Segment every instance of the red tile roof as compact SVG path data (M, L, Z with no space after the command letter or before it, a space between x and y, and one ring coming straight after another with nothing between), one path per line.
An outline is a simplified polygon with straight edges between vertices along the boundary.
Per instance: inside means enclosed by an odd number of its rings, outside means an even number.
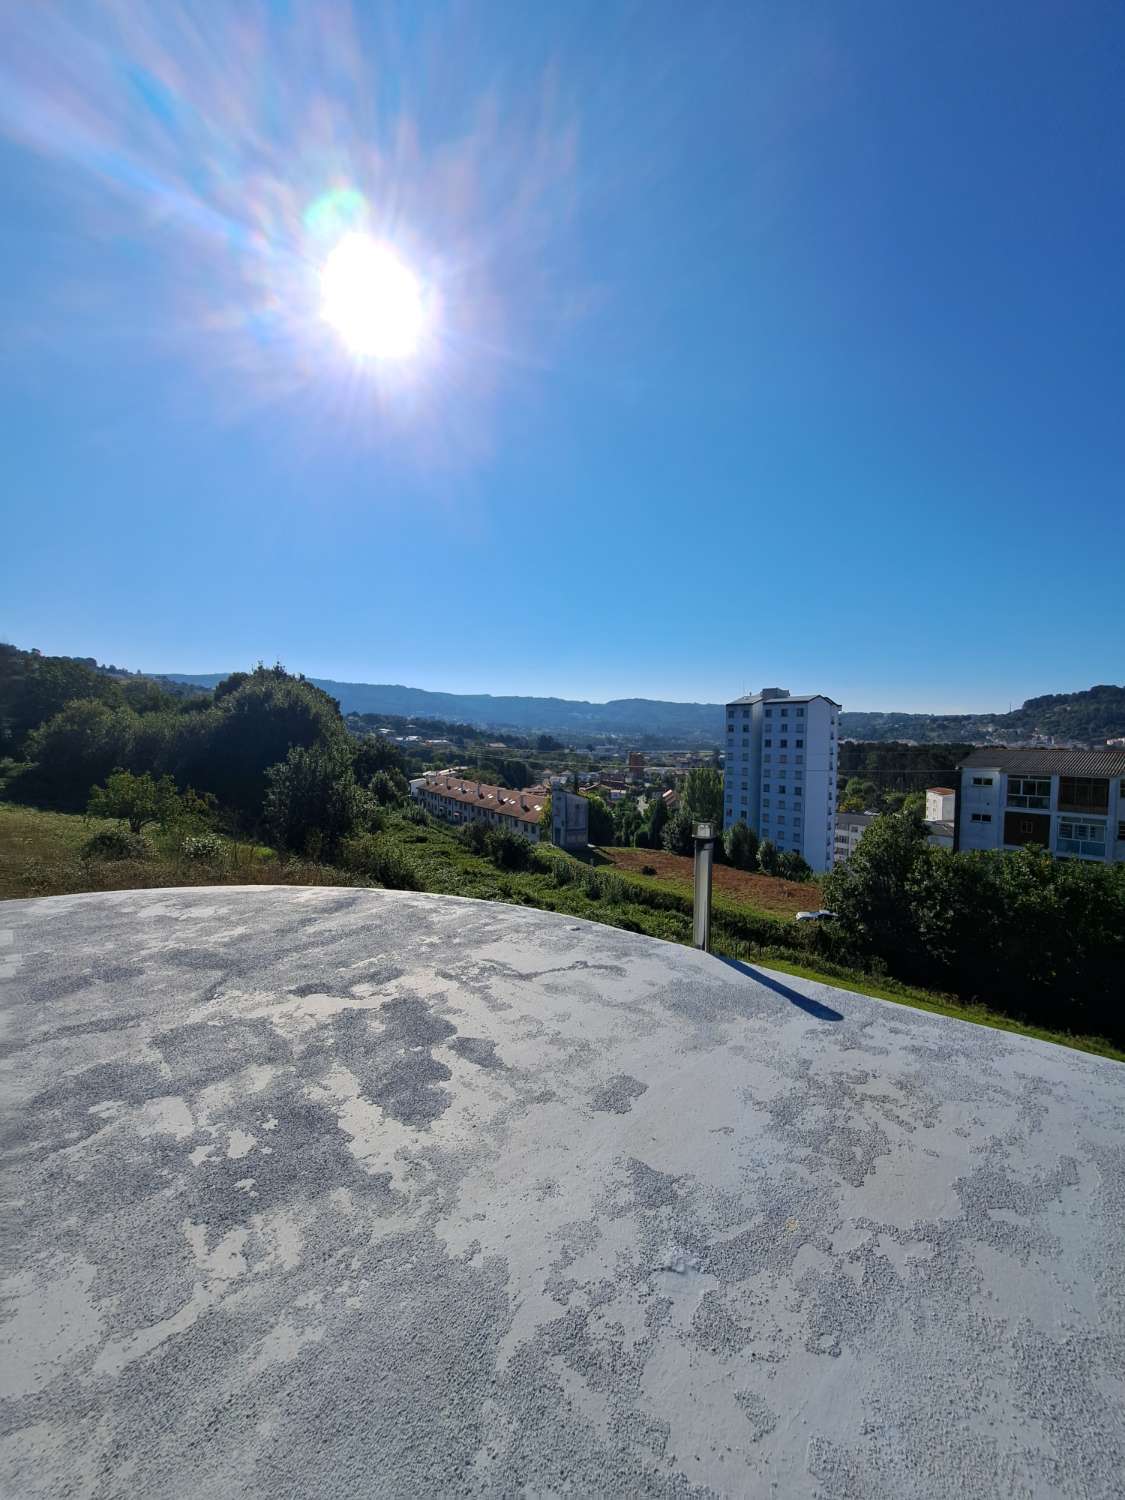
M543 810L544 794L537 789L518 791L465 780L459 777L434 774L426 778L422 791L432 793L469 806L482 807L527 823L537 823Z

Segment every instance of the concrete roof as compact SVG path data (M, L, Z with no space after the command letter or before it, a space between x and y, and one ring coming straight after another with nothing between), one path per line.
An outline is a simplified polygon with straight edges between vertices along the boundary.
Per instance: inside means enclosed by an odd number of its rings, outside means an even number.
M64 897L0 905L8 1221L16 1227L18 1266L8 1284L0 1493L22 1497L333 1497L533 1494L828 1497L1104 1497L1122 1493L1125 1377L1125 1071L1117 1064L537 911L408 893L229 887Z

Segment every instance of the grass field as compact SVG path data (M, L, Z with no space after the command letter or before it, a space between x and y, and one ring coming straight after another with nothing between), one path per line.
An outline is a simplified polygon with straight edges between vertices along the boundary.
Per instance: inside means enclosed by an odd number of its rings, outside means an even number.
M307 861L282 861L270 850L249 844L230 843L227 858L219 869L215 863L185 859L176 840L151 835L151 853L143 860L89 861L82 858L82 846L95 833L114 824L78 815L46 811L0 802L0 899L5 899L108 890L220 883L245 884L368 884L335 868Z
M816 882L796 883L761 874L738 870L725 865L715 864L713 871L713 891L715 896L766 914L790 918L799 910L816 909L822 906L821 888ZM672 888L690 894L693 882L693 860L689 857L653 850L604 847L599 852L619 871L638 876L646 866L655 870L655 880Z
M466 849L446 827L392 815L384 832L376 836L377 846L393 855L399 883L413 889L524 905L569 914L680 943L691 942L690 861L649 851L605 850L612 861L593 869L555 850L543 850L532 870L505 872ZM221 860L186 859L175 837L155 834L146 858L120 861L84 859L82 845L105 824L79 816L0 803L0 899L110 890L206 884L259 884L376 886L380 883L358 870L306 860L282 859L261 846L229 842ZM815 951L814 924L794 924L791 912L820 902L818 887L744 875L736 884L717 881L712 946L716 952L879 998L1124 1060L1125 1052L1101 1038L1076 1036L1024 1023L981 1005L964 1005L954 997L911 987L829 962ZM646 863L659 871L655 878L639 873Z

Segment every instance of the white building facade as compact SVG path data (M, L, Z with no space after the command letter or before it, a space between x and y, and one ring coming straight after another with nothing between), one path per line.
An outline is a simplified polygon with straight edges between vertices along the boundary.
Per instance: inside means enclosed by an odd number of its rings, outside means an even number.
M844 864L858 845L867 828L879 814L863 812L852 813L841 812L836 815L834 846L834 864Z
M798 851L815 872L830 869L834 861L837 757L840 705L824 695L793 695L781 688L768 688L726 704L724 780L724 828L744 820L763 840L769 838L779 849Z
M940 787L931 787L926 789L925 818L926 822L951 822L955 816L955 804L956 792L954 788Z
M1107 862L1125 861L1125 750L981 749L973 752L961 766L956 847L962 850L1005 850L1033 843L1060 857Z
M481 821L517 834L533 843L541 842L541 818L549 796L551 811L551 842L566 850L581 853L588 844L588 799L566 790L563 778L553 778L550 790L540 785L517 791L472 781L450 772L427 773L410 781L410 795L431 815L455 825Z

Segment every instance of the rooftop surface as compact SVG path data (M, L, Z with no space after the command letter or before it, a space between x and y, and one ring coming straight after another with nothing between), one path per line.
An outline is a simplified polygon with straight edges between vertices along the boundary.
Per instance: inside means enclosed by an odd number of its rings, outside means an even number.
M984 747L973 751L960 764L961 768L990 768L1018 774L1110 777L1125 776L1125 750L1105 750Z
M543 1494L824 1497L1103 1497L1120 1494L1125 1465L1125 1068L1107 1061L538 911L417 894L333 889L225 887L62 897L0 905L7 1222L17 1228L0 1383L4 1406L0 1493L15 1497L324 1497Z

